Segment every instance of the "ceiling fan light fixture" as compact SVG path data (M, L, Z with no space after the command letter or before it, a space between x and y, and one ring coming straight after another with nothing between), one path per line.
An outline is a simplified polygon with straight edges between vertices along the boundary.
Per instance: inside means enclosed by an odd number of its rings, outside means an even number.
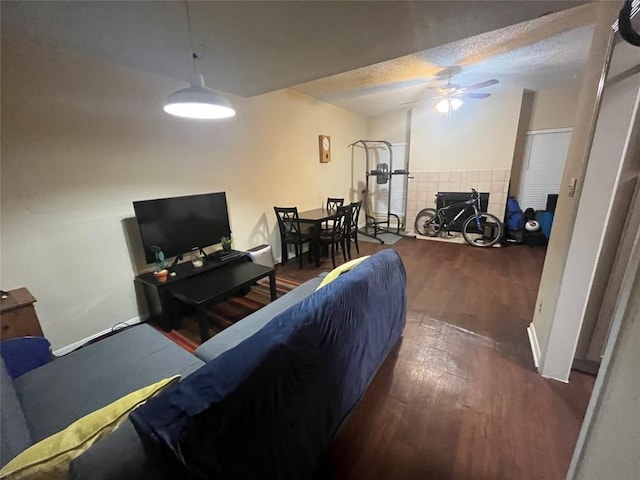
M236 113L231 104L227 99L211 90L205 86L202 74L194 73L189 87L176 91L168 97L164 107L165 112L172 115L184 118L203 119L207 120L214 119L221 119L233 117Z
M441 113L445 114L449 114L453 111L457 110L463 105L463 101L458 98L451 98L453 99L446 98L442 98L436 105L436 109Z
M450 109L450 105L448 100L446 99L442 99L436 104L436 108L439 112L444 114L448 113Z

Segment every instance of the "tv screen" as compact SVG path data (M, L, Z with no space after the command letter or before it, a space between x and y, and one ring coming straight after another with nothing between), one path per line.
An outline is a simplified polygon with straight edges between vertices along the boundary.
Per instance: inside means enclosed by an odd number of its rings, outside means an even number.
M214 193L140 201L132 202L140 232L147 263L154 263L155 255L150 248L156 244L164 252L166 259L189 252L196 247L202 248L219 243L222 236L230 236L231 233L228 216L226 196L224 192Z

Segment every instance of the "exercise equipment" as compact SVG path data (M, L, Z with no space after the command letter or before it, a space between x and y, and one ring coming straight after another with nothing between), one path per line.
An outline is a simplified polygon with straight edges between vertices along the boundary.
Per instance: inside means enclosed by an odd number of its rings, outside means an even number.
M385 241L377 236L381 233L389 233L400 234L400 230L404 229L406 214L406 196L409 173L407 169L394 169L394 163L391 143L385 140L359 140L349 145L352 149L352 159L355 148L362 148L365 154L365 174L366 178L365 189L361 192L363 196L363 204L366 222L364 228L359 229L359 233L376 240L382 244ZM392 193L402 185L404 194L402 212L392 212ZM382 205L382 212L378 209Z

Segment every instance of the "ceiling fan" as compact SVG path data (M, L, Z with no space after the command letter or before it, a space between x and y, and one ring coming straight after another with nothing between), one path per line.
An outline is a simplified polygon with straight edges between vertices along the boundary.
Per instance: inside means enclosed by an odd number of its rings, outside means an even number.
M489 97L492 93L473 92L476 90L498 84L499 80L495 79L491 79L467 86L451 83L450 78L445 86L431 86L426 88L437 90L441 94L434 98L439 101L436 105L436 109L440 112L450 116L452 112L458 109L463 103L463 99L484 99ZM424 99L414 101L405 103L402 105L424 101Z

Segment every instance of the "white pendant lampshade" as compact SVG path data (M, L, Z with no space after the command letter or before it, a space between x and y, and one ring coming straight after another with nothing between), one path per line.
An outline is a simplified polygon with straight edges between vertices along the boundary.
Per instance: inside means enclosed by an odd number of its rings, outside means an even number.
M193 73L192 78L191 85L187 88L176 91L168 97L164 107L164 111L169 114L185 118L202 119L220 119L232 117L236 113L228 100L222 96L205 87L203 75L198 73Z

